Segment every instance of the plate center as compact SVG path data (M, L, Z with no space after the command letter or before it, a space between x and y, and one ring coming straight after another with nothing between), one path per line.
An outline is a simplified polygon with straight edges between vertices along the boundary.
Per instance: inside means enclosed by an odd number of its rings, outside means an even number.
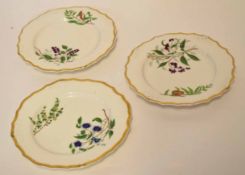
M158 67L159 65L150 63L150 60L146 60L143 65L143 77L145 81L148 85L149 86L160 94L162 94L168 89L174 89L177 87L184 87L182 88L189 87L196 87L201 85L205 85L212 84L215 78L216 72L216 66L211 57L203 52L199 52L200 61L195 62L193 61L189 63L189 66L182 65L183 68L188 67L184 72L171 72L167 67L167 66L163 68L162 67Z
M77 139L73 137L80 133L78 132L80 131L76 126L78 120L81 116L83 118L83 122L89 122L95 117L99 117L99 116L103 117L103 109L107 109L103 101L98 97L92 94L82 94L78 92L71 92L61 97L58 97L60 101L60 108L63 107L63 112L58 118L35 135L34 136L35 143L44 150L54 154L71 154L71 151L69 147L70 143L73 143Z

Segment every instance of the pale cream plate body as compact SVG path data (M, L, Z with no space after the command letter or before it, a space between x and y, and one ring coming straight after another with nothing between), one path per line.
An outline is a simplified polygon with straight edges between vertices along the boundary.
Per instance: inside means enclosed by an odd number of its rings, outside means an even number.
M96 63L109 53L115 44L116 36L116 30L114 22L108 15L90 7L69 7L65 8L62 8L50 10L39 16L27 24L22 30L19 36L18 47L18 54L26 61L38 68L47 71L71 71L84 69Z
M154 37L150 40L145 42L134 49L129 56L126 66L125 75L132 89L136 91L138 95L142 96L148 101L164 105L191 105L203 103L210 101L210 100L223 94L230 86L234 77L234 60L230 53L216 41L207 36L197 34L177 33L172 33Z
M116 148L124 139L129 129L130 121L130 110L129 105L124 96L119 93L111 86L103 82L92 80L66 79L62 79L47 85L33 93L23 100L16 113L12 126L11 134L17 147L19 148L23 155L36 164L56 168L69 168L85 166L89 165L103 158Z

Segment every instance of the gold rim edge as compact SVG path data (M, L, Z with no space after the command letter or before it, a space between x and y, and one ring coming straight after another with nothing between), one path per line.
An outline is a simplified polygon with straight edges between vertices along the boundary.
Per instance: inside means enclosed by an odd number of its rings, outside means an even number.
M11 124L11 129L10 134L13 140L15 145L20 151L23 156L32 162L37 165L43 166L51 168L73 168L86 167L92 165L105 158L115 151L125 141L128 135L130 130L131 120L132 119L131 114L131 108L129 103L126 99L124 95L118 92L115 87L112 86L105 82L97 80L85 79L69 78L67 79L59 79L45 85L39 89L33 92L22 100L19 106L16 111L15 116ZM15 137L14 131L15 129L15 123L18 117L19 112L26 101L34 95L51 86L59 82L64 82L67 81L72 81L87 82L91 82L100 83L110 88L115 94L120 96L126 105L128 110L128 114L126 124L126 128L121 137L112 147L96 158L94 159L81 164L63 165L53 165L46 163L40 162L34 159L26 153L22 147L20 145Z
M94 65L99 62L104 58L112 51L115 46L117 38L116 37L117 33L117 29L114 21L110 16L105 13L100 11L100 10L87 6L71 6L69 7L63 7L51 9L44 12L40 14L31 20L22 27L21 31L18 36L17 49L17 53L24 61L28 63L34 67L39 69L43 71L50 72L71 72L80 70L84 70ZM112 22L113 28L113 39L110 45L102 54L97 56L97 57L87 64L85 64L85 65L73 68L54 69L47 69L35 64L31 61L27 59L24 55L21 54L20 49L20 38L25 28L35 20L42 16L43 15L52 11L61 9L65 9L67 8L88 8L97 12L104 16Z
M235 59L230 53L227 48L222 46L219 42L208 36L203 34L193 33L188 33L178 32L176 33L167 33L155 36L148 40L143 42L134 48L133 49L129 55L127 61L126 65L125 63L125 68L124 75L129 84L130 88L135 91L137 95L138 95L144 99L149 102L154 103L161 105L172 106L193 106L208 103L217 98L220 97L226 93L230 88L232 84L235 79L235 67L236 69L235 63ZM231 77L226 87L225 87L219 92L213 95L212 95L205 99L196 101L189 103L178 103L171 101L162 101L156 100L146 95L139 90L137 88L132 82L128 76L127 71L128 73L128 65L130 62L132 54L134 53L136 49L137 49L143 45L155 39L156 38L161 37L167 35L177 35L175 34L190 35L194 35L208 38L209 39L215 43L229 55L231 59L232 63Z

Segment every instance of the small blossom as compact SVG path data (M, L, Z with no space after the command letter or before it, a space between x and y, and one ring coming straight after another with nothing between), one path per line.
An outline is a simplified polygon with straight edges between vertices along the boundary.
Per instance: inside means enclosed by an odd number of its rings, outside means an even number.
M185 72L185 69L181 69L177 72Z
M78 15L82 21L84 19L84 15L82 11L80 11Z
M79 52L79 49L76 49L71 51L66 55L74 56L75 54L75 53Z
M169 52L169 44L168 43L164 45L165 47L163 48Z
M102 128L99 126L95 126L93 129L93 131L97 132L101 131Z
M79 141L75 141L77 142L74 142L74 146L77 147L81 147L82 145L83 144Z
M175 96L183 96L184 94L184 92L179 90L174 90L173 92L172 90L172 95Z
M100 140L102 139L93 137L92 140L93 141L96 143L100 142Z
M177 68L177 66L178 66L176 62L172 62L169 64L175 67L173 68Z
M57 47L51 47L52 51L55 53L60 53L60 49Z
M81 126L86 129L92 126L91 125L90 123L89 123L85 123Z
M170 69L168 70L172 73L176 73L176 70L174 69Z

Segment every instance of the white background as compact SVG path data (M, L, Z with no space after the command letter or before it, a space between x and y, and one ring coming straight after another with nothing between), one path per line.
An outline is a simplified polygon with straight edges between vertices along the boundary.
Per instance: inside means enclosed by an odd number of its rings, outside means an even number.
M245 0L222 0L218 1L208 0L98 0L73 0L2 0L0 11L0 46L1 50L0 65L0 175L7 175L21 174L26 175L106 175L219 175L245 175L245 77L245 58L244 54L245 42ZM130 133L125 143L114 153L102 161L93 166L83 169L69 170L51 169L37 166L22 156L10 137L10 124L17 108L22 99L41 86L54 80L67 77L88 78L106 81L122 92L131 103L133 119ZM132 49L137 45L153 36L170 32L194 32L208 35L219 41L223 46L227 47L235 58L236 64L236 79L230 91L222 97L207 104L194 107L183 108L165 107L148 103L137 96L128 86L123 74L127 57ZM110 55L98 64L85 71L73 73L55 74L38 71L23 61L17 54L16 44L18 35L22 27L31 19L48 9L75 5L85 5L97 8L109 14L115 20L118 30L118 39L116 47Z

